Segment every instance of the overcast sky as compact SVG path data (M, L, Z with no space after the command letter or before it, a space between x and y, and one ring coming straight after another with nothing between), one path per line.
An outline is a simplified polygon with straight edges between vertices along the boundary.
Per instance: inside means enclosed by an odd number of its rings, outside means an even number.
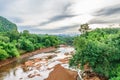
M84 23L95 24L99 24L116 23L120 23L120 0L0 0L0 15L5 17L15 23L16 23L19 28L19 31L26 29L33 33L48 33L52 34L67 33L78 33L79 25Z

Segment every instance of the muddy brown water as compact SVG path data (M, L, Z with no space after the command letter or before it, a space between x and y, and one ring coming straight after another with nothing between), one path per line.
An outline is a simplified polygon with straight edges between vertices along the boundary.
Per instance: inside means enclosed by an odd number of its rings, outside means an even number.
M28 60L28 58L24 59L22 59L18 61L16 61L10 64L6 65L2 67L0 67L0 80L9 80L9 77L15 77L16 75L17 67L20 67L21 64ZM21 70L23 69L21 68L20 68ZM19 70L18 71L19 73Z

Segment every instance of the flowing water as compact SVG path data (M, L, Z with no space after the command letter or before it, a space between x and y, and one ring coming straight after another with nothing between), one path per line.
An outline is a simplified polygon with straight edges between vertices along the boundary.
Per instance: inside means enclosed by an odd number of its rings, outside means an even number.
M58 48L55 52L41 53L28 58L29 59L20 60L11 64L5 66L0 68L0 80L42 80L46 79L49 75L50 72L53 71L55 65L60 64L64 67L67 68L69 68L68 62L69 60L72 56L74 52L74 48L72 47L66 46L68 47L62 47Z

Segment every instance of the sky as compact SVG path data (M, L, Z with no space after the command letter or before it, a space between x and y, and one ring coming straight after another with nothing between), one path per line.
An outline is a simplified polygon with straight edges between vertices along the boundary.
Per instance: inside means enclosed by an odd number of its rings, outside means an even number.
M0 0L0 15L17 24L19 31L28 30L32 33L43 34L66 34L79 33L78 29L79 29L80 24L88 23L94 27L100 26L104 24L119 24L120 18L120 0Z

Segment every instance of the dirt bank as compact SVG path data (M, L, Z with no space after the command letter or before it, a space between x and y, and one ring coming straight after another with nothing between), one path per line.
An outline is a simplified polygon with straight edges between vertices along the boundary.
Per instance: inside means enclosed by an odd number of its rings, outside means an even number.
M13 62L18 61L16 60L27 58L36 54L46 52L55 51L57 49L54 47L48 47L50 48L45 48L41 49L31 52L26 53L21 55L19 58L14 58L16 57L12 58L9 58L5 60L1 61L0 62L0 67L4 66Z
M59 64L55 66L53 71L50 73L48 78L44 80L77 80L77 72L68 70L69 69L66 69Z

